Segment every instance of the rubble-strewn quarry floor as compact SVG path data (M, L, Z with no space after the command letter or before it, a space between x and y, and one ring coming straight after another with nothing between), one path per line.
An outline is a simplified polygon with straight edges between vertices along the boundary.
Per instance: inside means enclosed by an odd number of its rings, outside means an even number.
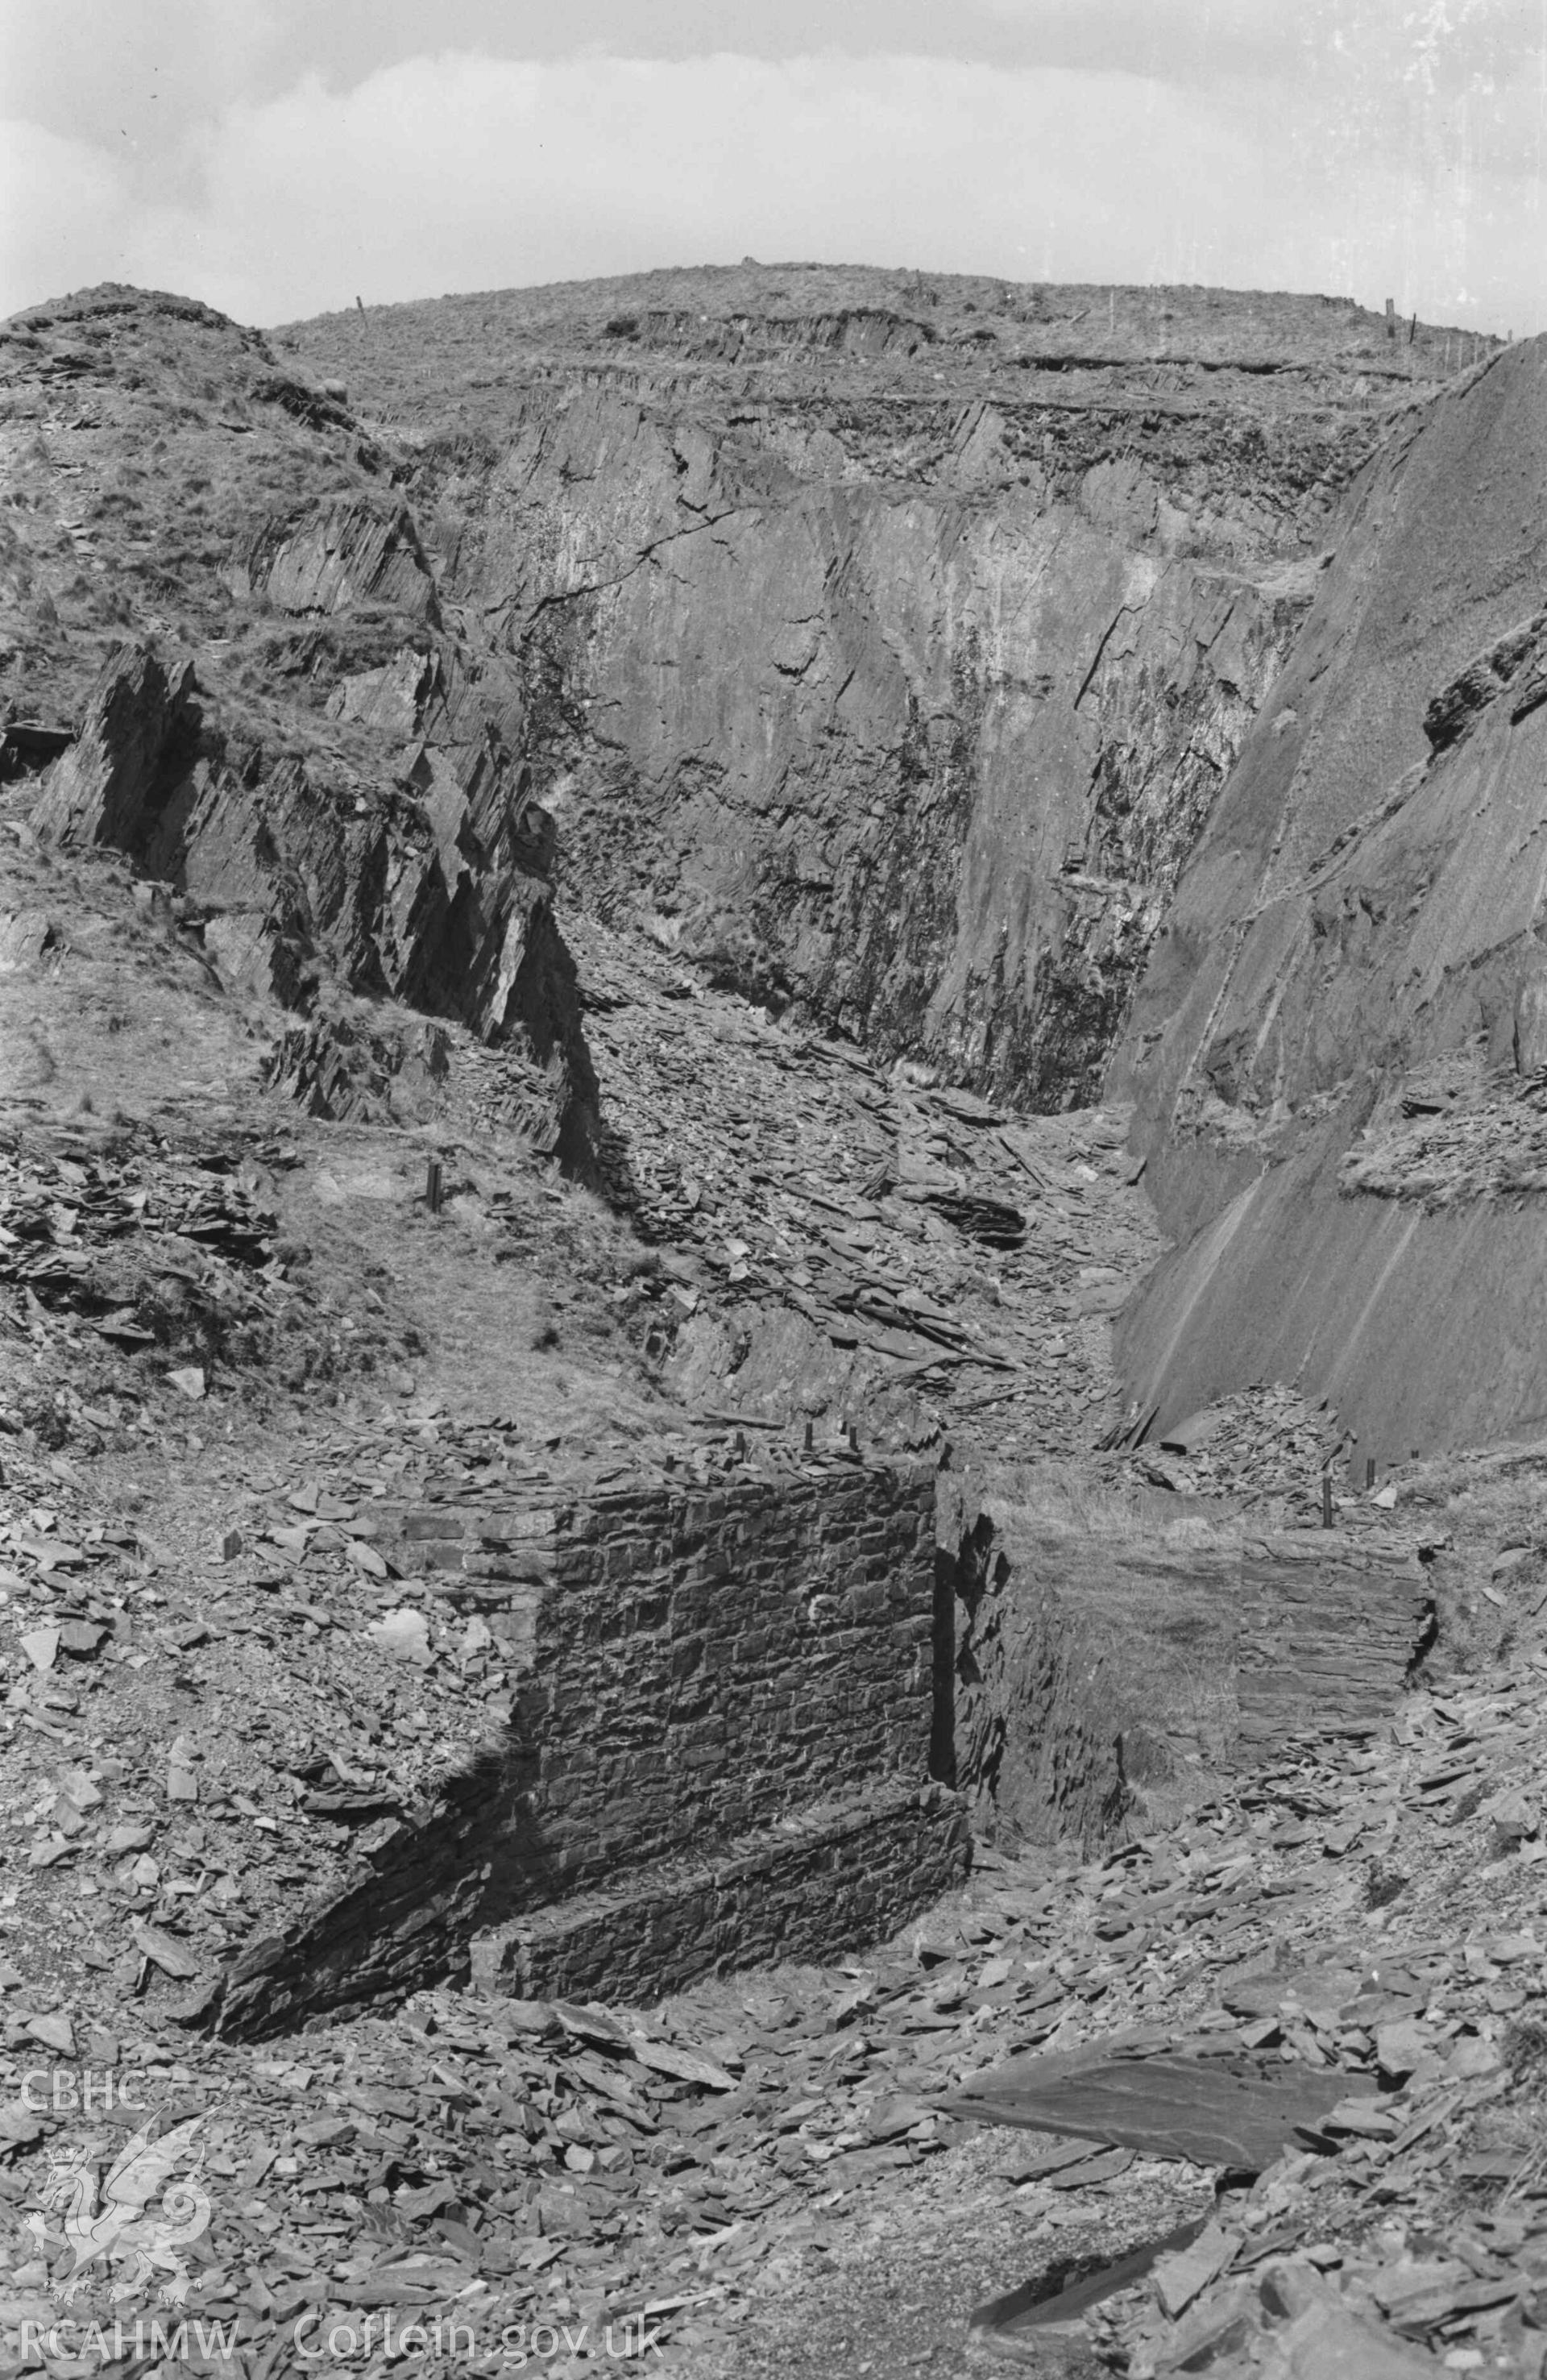
M365 2336L367 2317L461 2320L485 2341L508 2325L615 2325L642 2312L688 2371L822 2371L835 2354L951 2373L975 2368L961 2326L973 2305L1030 2279L1080 2270L1211 2205L1210 2176L1186 2165L941 2120L939 2098L1011 2053L1146 2030L1150 2047L1200 2034L1381 2078L1387 2096L1221 2209L1221 2284L1272 2339L1321 2301L1387 2309L1410 2338L1498 2346L1527 2344L1539 2078L1538 1808L1541 1554L1498 1555L1482 1603L1511 1632L1510 1684L1463 1675L1412 1694L1397 1723L1353 1747L1311 1741L1166 1836L1127 1842L1100 1859L982 1857L971 1888L886 1950L858 1954L840 1970L783 1969L704 1986L648 2013L543 2008L449 1993L252 2052L199 2039L188 1982L286 1881L319 1876L320 1798L398 1791L489 1683L449 1645L409 1694L392 1689L365 1612L321 1547L257 1548L290 1583L243 1596L243 1566L179 1620L119 1547L100 1561L86 1514L105 1508L112 1458L64 1457L86 1493L16 1447L12 1604L45 1632L71 1609L111 1616L105 1653L17 1648L8 1778L19 1809L8 1912L7 2043L13 2077L108 2066L179 2120L208 2109L209 2254L188 2305L261 2346L315 2310ZM360 1475L342 1430L306 1443L299 1488L271 1497L264 1517L295 1530ZM50 2138L78 2144L79 2118L13 2107L6 2193L19 2215L35 2205ZM377 1464L456 1476L486 1442L423 1422L375 1437ZM1430 1538L1446 1501L1505 1537L1528 1470L1507 1480L1403 1493ZM242 1744L239 1658L272 1612L263 1671L284 1724ZM13 2254L4 2319L47 2318L43 2274L23 2238ZM1140 2318L1152 2359L1173 2339L1134 2299L1111 2318ZM341 1709L328 1705L327 1670L347 1681Z
M1200 2301L1263 2326L1263 2369L1323 2300L1447 2349L1481 2337L1496 2369L1528 2369L1535 2040L1541 1565L1529 1460L1402 1481L1396 1512L1339 1506L1425 1543L1444 1596L1444 1653L1475 1667L1413 1694L1396 1724L1228 1785L1178 1834L1124 1841L1104 1857L984 1855L962 1900L842 1967L732 1977L643 2014L531 2009L452 1992L251 2051L199 2031L223 1961L323 1888L343 1847L389 1815L509 1697L495 1646L434 1615L406 1663L381 1625L404 1599L372 1549L372 1504L647 1473L732 1476L761 1417L798 1450L807 1404L827 1437L847 1415L978 1462L1000 1455L996 1408L953 1394L961 1353L986 1354L1023 1456L1057 1378L1091 1380L1047 1444L1112 1475L1147 1458L1179 1487L1293 1491L1271 1517L1313 1525L1332 1425L1263 1398L1190 1456L1092 1455L1108 1416L1075 1258L1104 1256L1118 1282L1144 1244L1099 1116L1004 1124L977 1103L812 1052L729 996L684 987L659 956L582 932L627 1091L615 1107L637 1202L622 1219L494 1132L413 1135L309 1119L226 1060L222 1115L163 1076L93 1070L69 948L15 980L66 1069L18 1114L6 1154L6 1616L12 1628L6 1767L6 2040L13 2075L114 2065L151 2105L205 2120L210 2257L189 2311L236 2324L256 2362L314 2311L367 2337L367 2318L579 2329L642 2315L686 2371L973 2370L963 2325L975 2304L1159 2236L1212 2203L1211 2176L1187 2165L942 2118L940 2098L1014 2051L1098 2041L1136 2025L1380 2073L1391 2107L1223 2204L1219 2280ZM18 2219L37 2206L50 2143L105 2152L132 2134L17 2105L5 2189ZM167 1026L204 1049L222 1007L172 931L146 940ZM1008 1196L1019 1175L1027 1245L983 1252L926 1198ZM80 881L123 944L115 996L144 1015L131 888L91 861ZM1139 2289L1106 2315L1144 2369L1178 2338ZM18 2227L2 2319L46 2317L45 2267ZM806 1356L757 1393L761 1336L793 1313ZM680 1018L678 1086L644 1076L645 1021ZM428 1147L442 1148L448 1203L430 1217L421 1180ZM767 1143L743 1175L722 1155L739 1123ZM729 1379L695 1351L750 1340ZM691 1148L698 1199L657 1152ZM1033 1335L1039 1283L1057 1340Z

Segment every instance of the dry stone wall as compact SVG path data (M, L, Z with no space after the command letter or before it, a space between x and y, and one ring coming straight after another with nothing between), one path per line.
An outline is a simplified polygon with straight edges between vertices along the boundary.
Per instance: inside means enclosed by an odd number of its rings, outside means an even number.
M352 1884L288 1931L251 1946L230 1976L222 2023L237 2034L272 2032L337 2005L396 1995L467 1966L509 1988L644 2000L707 1970L783 1955L823 1956L888 1931L957 1882L966 1866L967 1832L956 1796L928 1775L934 1693L934 1481L928 1471L831 1461L708 1493L652 1487L532 1513L448 1503L384 1515L381 1545L405 1584L484 1619L520 1673L508 1725L362 1858Z

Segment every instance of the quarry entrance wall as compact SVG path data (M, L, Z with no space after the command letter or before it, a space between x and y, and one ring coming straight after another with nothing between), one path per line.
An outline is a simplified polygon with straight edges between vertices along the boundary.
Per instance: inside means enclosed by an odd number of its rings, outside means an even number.
M431 1798L363 1837L352 1878L280 1934L252 1943L228 1974L219 2022L225 2033L260 2036L458 1974L518 1997L649 2001L703 1974L783 1958L822 1960L886 1937L963 1879L972 1841L1096 1841L1122 1824L1165 1825L1230 1779L1313 1738L1369 1736L1391 1711L1423 1643L1431 1605L1423 1569L1405 1545L1305 1531L1267 1538L1193 1516L1169 1524L1114 1505L1063 1511L1053 1492L992 1497L947 1471L835 1457L768 1461L761 1474L717 1488L652 1484L528 1510L453 1499L383 1512L377 1542L405 1600L437 1601L490 1631L519 1680L506 1723L445 1773Z
M531 1512L449 1502L385 1512L377 1543L404 1583L483 1621L520 1675L508 1725L445 1776L432 1802L365 1839L354 1879L286 1932L252 1944L230 1973L220 2024L236 2034L269 2034L340 2006L399 1997L431 1980L467 1970L514 1994L649 2000L710 1969L778 1957L820 1958L881 1937L949 1890L966 1872L969 1837L959 1797L929 1773L935 1693L935 1478L927 1469L827 1459L719 1489L642 1488Z

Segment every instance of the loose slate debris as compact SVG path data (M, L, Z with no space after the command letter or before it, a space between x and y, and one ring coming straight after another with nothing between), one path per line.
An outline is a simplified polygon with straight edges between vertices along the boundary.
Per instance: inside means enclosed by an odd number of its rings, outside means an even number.
M9 1148L0 1147L0 1279L87 1306L112 1245L130 1234L153 1233L165 1242L193 1242L204 1255L246 1269L270 1262L276 1221L235 1175L227 1151L171 1152L150 1135L125 1130L93 1147L77 1135L74 1154L52 1154L42 1147L42 1135L12 1135ZM120 1302L106 1294L98 1300L104 1316Z
M630 2314L665 2300L661 2335L681 2370L719 2380L790 2286L788 2263L855 2222L1012 2192L1040 2328L1121 2345L1133 2371L1183 2369L1206 2338L1246 2339L1265 2372L1320 2372L1307 2353L1420 2355L1480 2338L1507 2374L1514 2316L1531 2301L1531 2227L1547 2204L1530 2044L1543 1988L1539 1801L1526 1787L1547 1757L1533 1639L1504 1685L1414 1694L1400 1718L1351 1744L1311 1731L1170 1833L1090 1858L982 1853L969 1891L894 1942L840 1967L708 1985L661 2012L526 2005L451 1991L254 2054L201 2034L233 1955L328 1876L334 1852L375 1823L364 1806L407 1794L510 1685L496 1641L463 1653L467 1622L404 1580L375 1580L349 1559L379 1498L410 1507L553 1482L498 1428L387 1409L369 1421L336 1416L258 1484L236 1529L213 1514L203 1542L224 1552L207 1599L66 1480L10 1493L1 1560L12 1579L11 1805L0 1822L18 1894L2 2044L15 2082L39 2057L38 2021L113 2033L169 2112L196 2092L210 2102L212 2265L189 2303L234 2308L245 2351L283 2362L308 2309L345 2321L391 2308L534 2322L559 2301ZM1157 2265L1053 2312L1037 2273L1132 2199L1150 2241L1170 2226L1158 2189L1194 2221L1197 2154L1255 2162L1270 2144L1244 2132L1239 2085L1266 2077L1311 2119L1312 2138L1275 2152L1251 2193L1228 2192L1205 2264ZM326 1685L334 1720L256 1759L234 1721L203 1732L183 1718L148 1746L139 1698L163 1667L205 1679L241 1720L248 1648L271 1682L281 1645L292 1697ZM983 2110L1006 2063L1042 2043L1050 2146L1001 2171L956 2109ZM32 2204L57 2127L23 2112L0 2141L20 2204ZM36 1669L19 1638L76 1610L103 1636L97 1652ZM405 1666L370 1633L384 1610L419 1614L430 1667ZM49 1912L81 1912L66 1962L39 1956ZM692 1451L707 1483L734 1457L723 1436ZM1393 1875L1408 1880L1375 1909L1365 1893ZM1084 2124L1091 2153L1057 2145ZM199 1799L170 1797L175 1769Z
M987 1197L932 1190L926 1194L929 1206L967 1236L987 1246L1014 1249L1023 1245L1026 1227L1024 1215L1013 1206Z
M969 2327L1002 2345L1028 2333L1070 2324L1105 2301L1145 2278L1162 2258L1177 2255L1190 2248L1205 2230L1205 2218L1200 2217L1180 2225L1154 2241L1132 2251L1082 2279L1050 2293L1035 2281L974 2309Z
M1348 2081L1337 2070L1292 2069L1251 2054L1210 2055L1206 2043L1143 2055L1072 2054L1066 2058L1032 2058L1013 2062L981 2079L946 2103L947 2112L973 2119L1090 2138L1150 2155L1256 2174L1284 2153L1298 2134L1320 2135L1335 2104L1346 2098Z
M1330 1465L1335 1470L1335 1502L1339 1526L1365 1526L1375 1519L1371 1501L1346 1492L1341 1467L1350 1441L1338 1416L1326 1403L1311 1404L1293 1388L1274 1384L1251 1388L1198 1413L1157 1427L1158 1413L1133 1411L1109 1432L1104 1445L1121 1453L1109 1468L1114 1478L1132 1478L1188 1496L1231 1498L1272 1527L1321 1515L1321 1478Z
M70 726L11 719L0 726L0 784L45 768L75 741L75 730Z
M660 1274L639 1286L653 1307L645 1339L700 1411L733 1401L746 1422L789 1419L864 1399L904 1443L925 1443L948 1422L986 1432L999 1455L1061 1453L1094 1445L1110 1415L1106 1319L1156 1253L1144 1204L1126 1188L1120 1114L1012 1118L970 1094L883 1070L863 1050L806 1035L688 978L670 961L582 917L565 919L587 996L587 1032L597 1050L612 1135L601 1151L610 1196L661 1252ZM978 1423L983 1373L996 1381L992 1415Z

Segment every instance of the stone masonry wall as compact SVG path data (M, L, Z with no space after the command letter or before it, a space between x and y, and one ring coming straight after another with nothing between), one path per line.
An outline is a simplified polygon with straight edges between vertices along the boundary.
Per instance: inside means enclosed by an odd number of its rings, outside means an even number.
M837 1944L862 1944L891 1931L900 1916L939 1899L961 1879L967 1838L966 1820L953 1795L933 1785L876 1790L804 1811L705 1860L679 1859L629 1873L618 1886L558 1902L477 1936L472 1949L474 1979L524 1998L606 1998L622 1961L647 1965L657 1991L679 1989L705 1972L784 1959L823 1960Z
M470 1963L476 1937L489 1937L479 1971L518 1988L575 1988L640 2001L707 1970L779 1955L825 1955L889 1930L961 1877L967 1837L956 1797L928 1780L933 1700L934 1493L928 1472L832 1461L714 1489L640 1488L535 1514L451 1503L385 1514L379 1544L402 1578L404 1592L484 1614L519 1674L509 1727L446 1776L436 1796L410 1813L340 1894L247 1950L228 1976L221 2026L238 2034L274 2032L333 2006L400 1995Z
M559 1591L545 1598L538 1623L537 1659L518 1693L516 1724L537 1767L528 1805L562 1889L605 1881L622 1857L635 1863L742 1835L863 1780L924 1779L931 1718L933 1478L856 1472L816 1483L779 1480L687 1500L667 1493L610 1500L562 1515L556 1543Z

